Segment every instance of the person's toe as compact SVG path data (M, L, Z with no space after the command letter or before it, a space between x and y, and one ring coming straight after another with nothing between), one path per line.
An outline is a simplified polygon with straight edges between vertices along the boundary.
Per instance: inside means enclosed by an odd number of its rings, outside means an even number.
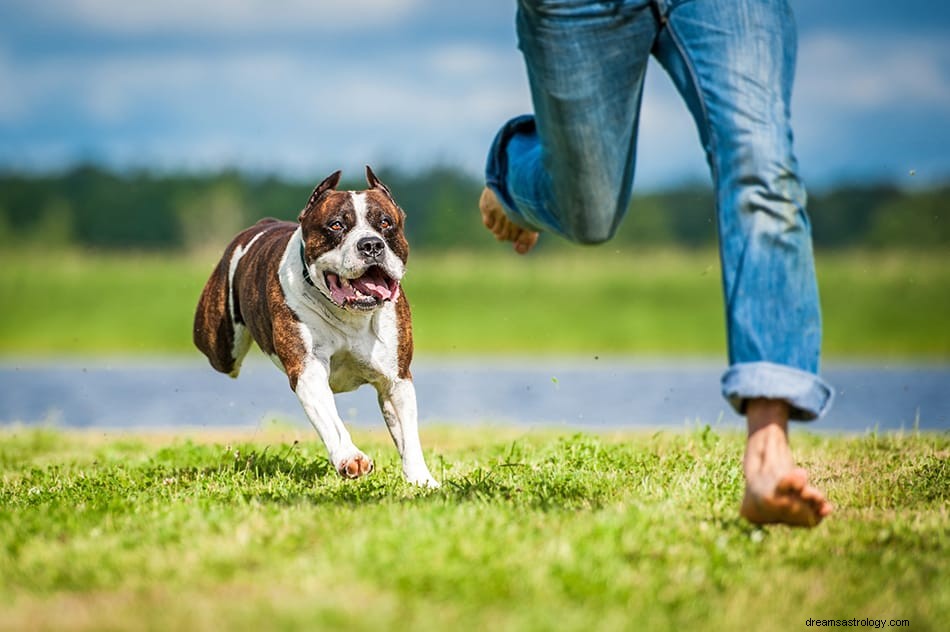
M802 500L808 503L816 515L822 518L830 514L833 510L833 506L827 500L822 492L814 486L808 485L802 492L801 496Z
M483 223L489 231L494 233L498 224L498 218L497 214L492 212L482 210L482 217Z
M538 239L539 235L537 232L526 230L522 230L520 234L514 239L514 249L520 254L525 254L534 247Z
M776 494L789 495L800 495L807 485L807 472L803 469L799 468L795 468L783 476L778 482L775 488Z

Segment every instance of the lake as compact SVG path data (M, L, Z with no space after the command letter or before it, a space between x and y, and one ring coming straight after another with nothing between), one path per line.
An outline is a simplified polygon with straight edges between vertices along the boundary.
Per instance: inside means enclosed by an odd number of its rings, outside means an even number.
M461 359L419 358L413 366L422 424L487 424L588 429L683 428L704 424L726 428L741 427L741 420L719 395L720 362L701 359L583 359ZM283 374L260 355L249 357L238 380L215 372L201 359L103 359L48 361L0 360L0 424L47 424L75 428L143 429L250 427L275 419L296 425L309 426ZM834 407L824 419L807 427L814 431L858 432L907 429L950 430L950 365L828 364L822 374L838 389ZM357 427L384 427L372 388L365 386L355 392L337 396L337 406L346 422Z

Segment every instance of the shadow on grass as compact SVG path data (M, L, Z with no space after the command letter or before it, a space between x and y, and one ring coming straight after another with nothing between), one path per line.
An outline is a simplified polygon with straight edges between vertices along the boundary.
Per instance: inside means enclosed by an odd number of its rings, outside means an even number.
M299 483L310 483L333 472L333 469L328 460L322 458L308 459L297 452L298 440L294 442L280 453L270 452L270 445L261 450L250 450L243 454L238 450L234 451L234 459L231 465L231 472L252 474L257 478L281 476Z
M262 502L374 504L381 503L449 503L504 504L545 511L572 511L595 510L630 497L648 502L663 501L675 487L698 486L711 499L736 496L741 490L737 463L717 453L718 436L712 441L707 427L705 431L672 440L676 448L645 449L630 444L605 442L598 438L579 433L542 445L518 442L495 445L475 463L460 461L448 470L441 454L434 465L443 485L438 491L414 487L403 480L399 466L388 464L356 482L339 478L328 461L301 454L296 443L285 448L271 449L228 450L218 466L205 470L233 482L245 497Z

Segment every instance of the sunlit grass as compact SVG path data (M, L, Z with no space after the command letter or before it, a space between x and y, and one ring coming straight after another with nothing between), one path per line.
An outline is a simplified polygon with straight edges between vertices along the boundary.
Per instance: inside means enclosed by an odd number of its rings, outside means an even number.
M382 433L357 433L357 442L377 460L377 471L361 481L347 482L333 474L315 437L306 432L174 436L85 434L46 430L7 430L0 437L0 629L63 630L139 629L558 630L806 629L806 618L903 618L913 629L941 629L950 611L950 584L942 580L950 569L950 437L918 434L842 438L794 435L798 457L836 505L836 513L813 531L751 527L735 516L741 493L741 436L703 428L686 432L598 435L479 428L425 430L426 456L444 487L430 492L403 483L392 445Z

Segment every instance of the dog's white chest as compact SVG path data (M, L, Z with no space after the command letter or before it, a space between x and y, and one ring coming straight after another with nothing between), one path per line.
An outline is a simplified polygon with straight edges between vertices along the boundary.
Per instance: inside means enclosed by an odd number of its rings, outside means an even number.
M364 360L358 359L348 352L341 352L331 358L329 373L329 385L334 393L346 392L354 390L364 384L374 382L379 376Z

